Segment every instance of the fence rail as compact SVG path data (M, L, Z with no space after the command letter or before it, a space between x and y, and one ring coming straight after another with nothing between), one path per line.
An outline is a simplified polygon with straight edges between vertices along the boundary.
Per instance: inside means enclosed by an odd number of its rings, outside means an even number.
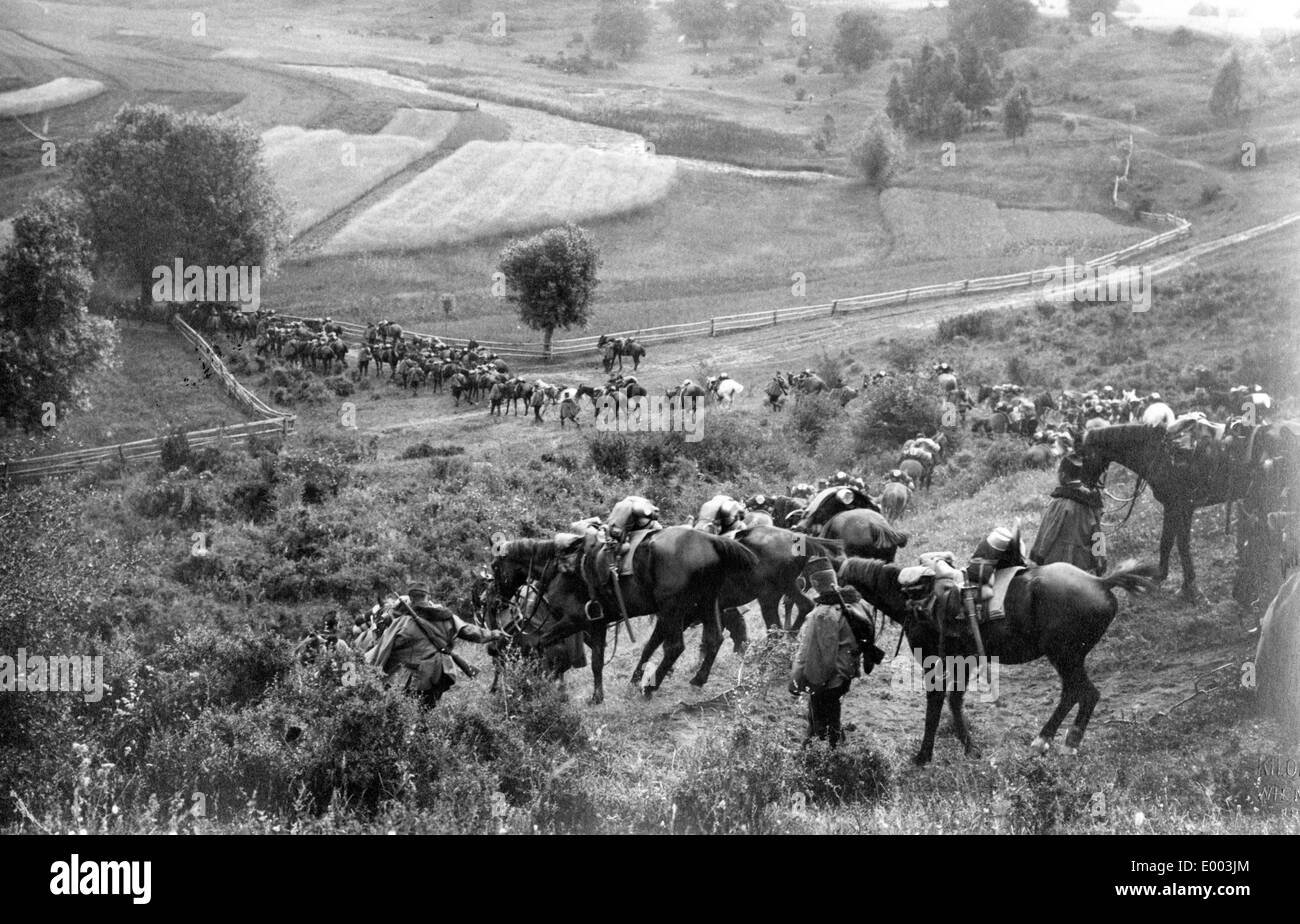
M286 436L294 430L296 419L295 415L285 415L269 406L235 379L207 342L179 317L173 317L172 324L200 355L205 366L218 381L227 397L242 410L260 419L241 424L187 432L186 439L191 448L244 443L255 437L275 435ZM111 445L79 449L0 463L0 481L26 481L54 475L67 474L111 460L128 461L150 460L161 457L165 436Z
M826 304L771 309L715 317L705 320L614 332L604 335L610 339L631 337L646 345L704 336L712 337L723 333L764 328L782 323L837 316L870 308L1027 287L1064 272L1065 267L1053 266L1030 271L992 277L975 278L845 298ZM501 356L546 360L598 351L599 337L589 335L552 341L550 352L535 344L476 340L480 346ZM1138 217L1145 220L1170 224L1176 227L1124 248L1096 258L1084 264L1088 268L1106 267L1190 235L1192 227L1188 221L1171 213L1141 212ZM348 334L359 340L364 338L365 326L349 322L335 322ZM439 340L450 346L465 347L468 339L438 336ZM403 338L433 339L436 335L404 330ZM312 320L298 316L281 315L288 320Z

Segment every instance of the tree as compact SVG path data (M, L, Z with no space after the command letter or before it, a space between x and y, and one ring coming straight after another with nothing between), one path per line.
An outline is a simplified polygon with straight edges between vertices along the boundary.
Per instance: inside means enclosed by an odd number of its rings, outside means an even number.
M1025 86L1021 85L1013 88L1004 103L1003 110L1003 122L1004 132L1014 145L1017 139L1025 135L1032 119L1032 105L1028 90Z
M1030 33L1038 15L1035 5L1029 0L949 0L948 9L949 38L960 44L992 45L1001 49L1023 46L1029 42Z
M785 7L777 0L739 0L733 11L733 19L737 32L744 37L760 44L764 35L779 21L785 16Z
M31 430L41 424L49 403L60 416L71 407L87 407L91 384L97 374L112 367L118 342L117 330L111 322L88 314L85 305L93 282L89 268L93 255L89 241L77 225L85 209L68 193L56 189L31 201L14 221L12 244L0 255L0 411L7 422Z
M1234 49L1217 74L1209 102L1209 107L1212 114L1220 118L1234 118L1240 113L1243 81L1243 68L1238 52Z
M648 42L651 31L651 20L640 0L601 0L593 21L594 29L592 41L596 47L616 52L625 59L630 57Z
M990 105L996 99L996 90L992 74L996 61L991 64L989 59L995 59L996 55L986 52L976 45L969 44L959 48L958 59L958 72L959 84L956 94L958 101L974 114L978 115L980 110Z
M836 33L833 43L833 56L843 67L851 67L858 72L866 70L877 58L886 54L891 46L891 42L885 33L879 16L871 11L850 10L839 14L835 19Z
M1107 20L1112 18L1121 0L1068 0L1069 15L1074 20L1085 23L1089 23L1097 12L1103 13Z
M907 97L896 75L891 80L887 91L886 106L886 114L895 128L899 130L906 130L910 109Z
M964 107L954 98L950 97L941 110L939 116L940 135L944 140L955 141L965 129L967 118L967 113Z
M274 271L277 254L288 238L286 214L263 164L260 136L241 122L195 113L179 113L159 105L125 106L109 124L100 126L77 152L73 183L89 208L88 232L99 259L126 272L139 283L143 304L152 301L152 269L181 259L190 266L259 265L264 276Z
M521 321L532 329L544 331L543 349L549 358L554 329L587 325L591 301L598 282L596 273L599 263L598 250L586 230L571 223L545 231L531 238L512 241L500 254L499 269L505 276L509 299L518 306Z
M682 31L687 41L700 43L706 53L709 42L720 38L729 23L730 13L725 4L725 0L674 0L669 9L670 17Z
M848 147L849 161L858 169L869 187L880 190L888 186L900 167L904 148L902 141L886 120L876 115Z

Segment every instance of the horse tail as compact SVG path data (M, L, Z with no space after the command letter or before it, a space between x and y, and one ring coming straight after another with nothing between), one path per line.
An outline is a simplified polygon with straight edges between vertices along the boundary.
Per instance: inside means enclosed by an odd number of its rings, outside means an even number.
M1130 593L1144 593L1153 590L1156 585L1157 568L1150 564L1140 564L1134 559L1129 559L1120 564L1118 568L1107 575L1099 579L1104 587L1108 589L1118 587Z

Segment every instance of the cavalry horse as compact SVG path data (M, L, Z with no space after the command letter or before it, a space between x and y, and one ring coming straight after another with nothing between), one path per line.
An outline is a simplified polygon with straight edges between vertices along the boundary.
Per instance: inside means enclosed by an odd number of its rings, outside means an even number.
M604 369L607 373L612 371L616 359L620 373L623 368L623 358L628 357L632 359L635 372L639 367L639 362L646 354L645 347L632 338L611 338L602 334L597 343L597 347L603 350L602 359Z
M1163 582L1168 574L1172 548L1177 543L1184 578L1181 595L1190 602L1196 598L1195 570L1190 548L1190 533L1195 509L1243 499L1250 491L1255 474L1244 439L1241 454L1234 452L1235 445L1211 446L1204 450L1182 450L1175 446L1165 429L1138 424L1124 424L1089 429L1085 434L1080 449L1083 462L1082 479L1086 484L1103 484L1105 472L1111 463L1117 463L1135 473L1142 483L1149 484L1153 495L1164 509L1157 580Z
M604 698L600 676L607 623L621 620L625 605L627 617L656 614L655 628L647 646L663 643L664 654L646 694L658 689L685 648L683 629L696 622L703 623L703 660L691 683L703 686L722 640L722 626L718 604L721 587L755 570L758 564L755 554L739 542L683 526L673 526L648 534L633 551L632 574L619 578L621 597L613 591L598 548L586 549L586 537L548 540L521 540L500 543L494 549L492 573L499 595L508 600L522 584L535 580L541 589L541 604L557 617L555 625L540 635L540 645L549 646L576 632L586 631L591 642L595 703ZM731 633L739 646L738 631L743 635L743 622ZM640 666L631 679L640 681Z
M1062 561L1021 571L1012 579L1005 598L1006 617L985 622L980 628L985 654L1003 664L1022 664L1045 656L1060 675L1062 687L1060 701L1030 747L1045 754L1065 716L1078 704L1078 713L1064 745L1068 753L1078 748L1101 693L1087 676L1085 659L1114 619L1119 607L1111 588L1120 587L1132 593L1151 589L1150 567L1128 562L1102 579ZM932 759L934 742L945 696L950 706L953 728L968 756L979 756L962 711L965 686L952 658L961 658L968 683L979 653L974 639L955 628L941 631L930 619L914 615L898 581L900 568L890 563L850 557L839 568L840 582L856 588L865 600L901 625L911 647L920 649L923 663L933 655L943 667L944 681L940 689L927 689L924 737L913 762L923 766ZM962 604L961 595L951 580L936 580L936 619L955 627Z

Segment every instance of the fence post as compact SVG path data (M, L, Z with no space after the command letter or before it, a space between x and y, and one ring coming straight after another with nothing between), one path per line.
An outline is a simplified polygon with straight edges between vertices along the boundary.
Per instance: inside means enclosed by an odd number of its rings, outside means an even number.
M774 309L772 313L772 324L773 326L777 325L778 321L778 310Z
M714 318L710 318L710 331L709 335L711 338L716 336L716 321Z
M830 317L835 317L837 312L838 300L834 300L832 304L830 312Z

